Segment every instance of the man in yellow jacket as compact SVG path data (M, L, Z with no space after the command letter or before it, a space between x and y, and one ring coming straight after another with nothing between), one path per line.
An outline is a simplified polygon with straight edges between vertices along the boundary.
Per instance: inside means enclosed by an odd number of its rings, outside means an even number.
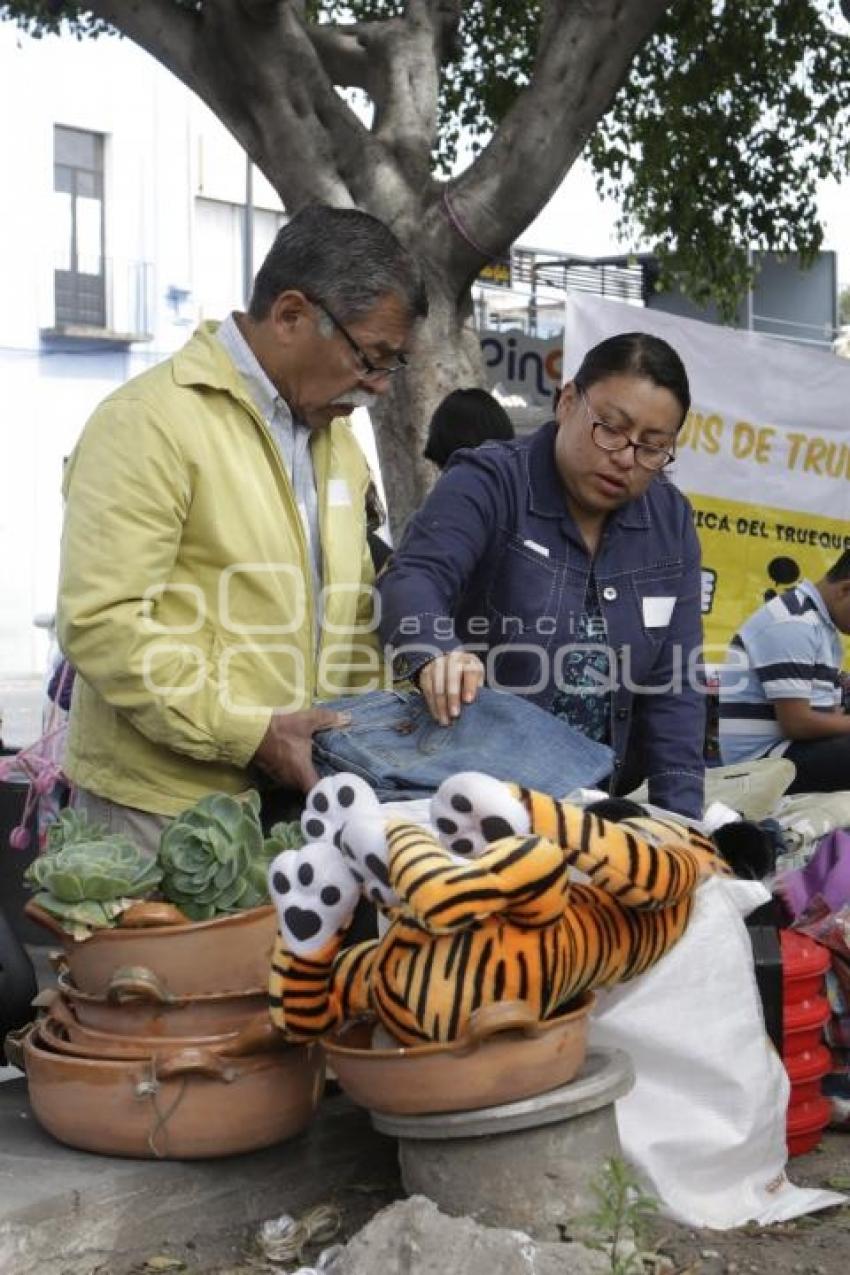
M248 313L232 313L221 325L204 324L177 354L110 394L89 420L67 468L58 614L59 643L77 671L65 769L77 789L79 807L154 848L165 822L210 791L242 792L258 767L280 785L306 791L316 779L311 758L312 734L345 721L314 701L380 684L380 656L371 621L372 568L366 544L365 503L369 470L343 416L387 391L391 376L404 368L414 323L428 312L424 284L417 263L382 222L356 211L314 206L301 211L279 233L257 276Z

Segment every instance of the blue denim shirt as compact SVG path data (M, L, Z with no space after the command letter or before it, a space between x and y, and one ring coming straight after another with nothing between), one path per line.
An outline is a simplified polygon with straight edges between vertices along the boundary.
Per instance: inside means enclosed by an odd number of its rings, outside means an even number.
M663 475L654 480L645 494L610 515L593 562L567 507L554 459L555 421L521 440L457 452L421 509L412 519L399 548L379 581L382 640L393 649L397 676L408 676L433 656L461 646L475 650L486 664L489 685L522 693L547 710L558 688L560 663L573 642L593 564L600 606L606 621L611 660L611 741L615 754L615 779L622 768L637 704L634 746L639 748L648 774L651 802L696 818L703 807L705 702L697 681L702 647L700 552L689 502Z

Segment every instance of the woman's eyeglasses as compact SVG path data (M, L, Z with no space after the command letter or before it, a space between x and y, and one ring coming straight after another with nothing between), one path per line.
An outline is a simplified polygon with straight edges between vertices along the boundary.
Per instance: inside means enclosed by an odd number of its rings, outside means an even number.
M593 442L601 449L610 452L620 452L632 446L636 463L645 470L656 472L670 464L675 458L675 454L667 449L651 444L633 441L626 431L610 424L594 414L584 391L576 387L589 417Z
M346 341L356 357L362 368L361 374L363 379L376 379L386 376L391 376L407 367L408 361L406 355L399 353L393 357L392 363L385 365L374 364L368 357L360 345L324 303L313 298L308 298L323 312Z

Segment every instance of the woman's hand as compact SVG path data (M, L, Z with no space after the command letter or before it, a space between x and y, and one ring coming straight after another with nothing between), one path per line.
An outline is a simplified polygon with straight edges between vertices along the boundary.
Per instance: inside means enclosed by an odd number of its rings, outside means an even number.
M484 680L484 667L478 656L461 648L434 659L423 667L418 678L418 686L434 719L441 725L447 726L460 715L462 704L468 704L474 701Z

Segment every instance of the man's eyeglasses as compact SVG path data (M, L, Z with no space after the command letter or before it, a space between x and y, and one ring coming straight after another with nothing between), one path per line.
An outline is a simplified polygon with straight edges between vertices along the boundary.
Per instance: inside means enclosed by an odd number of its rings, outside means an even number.
M368 357L360 345L324 303L313 298L309 298L327 317L344 338L355 355L362 368L361 375L363 379L376 379L386 376L391 376L407 367L408 363L407 356L402 353L396 354L390 364L382 365L374 364Z
M633 448L636 463L645 470L656 472L670 464L675 458L675 454L667 449L648 443L636 442L629 437L626 431L610 424L594 414L584 391L576 387L589 417L593 442L601 449L610 452L622 451L629 447Z

